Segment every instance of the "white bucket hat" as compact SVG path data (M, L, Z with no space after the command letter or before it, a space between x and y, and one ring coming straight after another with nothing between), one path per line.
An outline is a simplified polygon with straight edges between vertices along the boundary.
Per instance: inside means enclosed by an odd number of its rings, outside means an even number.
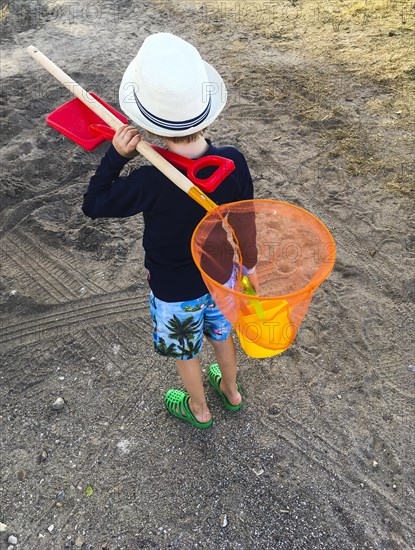
M157 33L146 38L134 59L129 65L123 76L119 91L119 99L121 108L126 115L140 127L164 137L185 136L203 129L213 122L225 106L227 97L226 87L222 79L215 69L203 60L195 47L178 37L168 33Z

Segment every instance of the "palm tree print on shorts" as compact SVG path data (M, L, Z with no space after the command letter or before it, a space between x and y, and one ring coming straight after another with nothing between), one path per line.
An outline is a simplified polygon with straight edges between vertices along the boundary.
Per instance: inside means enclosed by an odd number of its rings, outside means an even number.
M178 342L179 357L182 359L191 358L200 351L201 345L201 341L195 344L193 341L195 336L199 334L203 319L195 322L192 316L185 317L182 322L175 314L173 317L166 323L166 327L170 332L169 337Z
M174 343L170 343L167 347L167 345L165 341L161 336L156 347L156 352L164 356L180 358L180 353L178 353L175 349L176 347Z

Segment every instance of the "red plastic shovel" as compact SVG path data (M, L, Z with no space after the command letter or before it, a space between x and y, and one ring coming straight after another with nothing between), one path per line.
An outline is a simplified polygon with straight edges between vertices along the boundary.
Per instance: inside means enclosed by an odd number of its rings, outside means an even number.
M46 119L48 124L90 152L100 145L107 139L112 139L116 129L122 124L128 123L128 119L92 92L88 93L39 51L34 46L28 46L28 52L34 58L74 94L76 98L64 104L51 113ZM194 160L178 155L159 147L148 144L142 140L137 146L137 150L177 185L190 195L200 204L208 210L216 206L201 190L209 192L213 191L235 168L233 161L229 159L213 155ZM196 176L201 169L214 166L216 170L207 178L200 178ZM176 167L185 170L187 175L186 183L183 182L183 174L174 170L171 164ZM190 182L198 185L189 187ZM162 163L160 157L164 158L166 162Z

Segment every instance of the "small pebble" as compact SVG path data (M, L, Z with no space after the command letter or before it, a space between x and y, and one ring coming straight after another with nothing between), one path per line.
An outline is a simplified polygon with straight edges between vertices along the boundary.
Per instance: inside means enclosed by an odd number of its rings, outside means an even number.
M24 481L26 477L26 473L25 470L19 470L17 476L18 474L18 480L20 481Z
M77 537L76 541L75 539L75 546L80 548L81 547L83 546L83 541L80 537Z
M11 534L8 538L8 543L12 545L17 545L17 541L18 543L16 536L12 535Z
M374 460L373 463L373 468L377 468L379 464L378 462Z
M226 527L228 524L227 516L226 514L222 514L220 517L220 524L222 528Z
M257 470L253 468L253 472L259 477L260 476L264 473L264 470L262 469Z
M60 397L59 396L53 404L52 407L54 410L62 410L65 404L64 400Z
M52 533L54 529L54 525L53 524L49 526L48 529L49 532Z
M9 545L7 548L7 550L15 550L15 547L13 545Z
M376 255L377 251L376 249L372 249L370 252L370 255L373 257Z
M43 450L42 451L39 455L39 457L38 457L40 462L43 462L47 460L48 456L48 455L47 451Z
M3 523L0 522L0 532L5 532L7 529L7 525Z

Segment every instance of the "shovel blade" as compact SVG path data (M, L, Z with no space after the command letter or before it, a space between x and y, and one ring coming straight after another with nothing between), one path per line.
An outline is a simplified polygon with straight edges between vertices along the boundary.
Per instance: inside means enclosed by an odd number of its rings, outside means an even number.
M110 127L96 114L86 105L77 98L76 98L62 105L46 117L46 123L76 143L82 146L86 150L90 152L106 141L105 135L99 135L92 133L89 127L94 124L100 124ZM126 125L129 120L122 114L109 105L93 92L89 94L102 104Z

